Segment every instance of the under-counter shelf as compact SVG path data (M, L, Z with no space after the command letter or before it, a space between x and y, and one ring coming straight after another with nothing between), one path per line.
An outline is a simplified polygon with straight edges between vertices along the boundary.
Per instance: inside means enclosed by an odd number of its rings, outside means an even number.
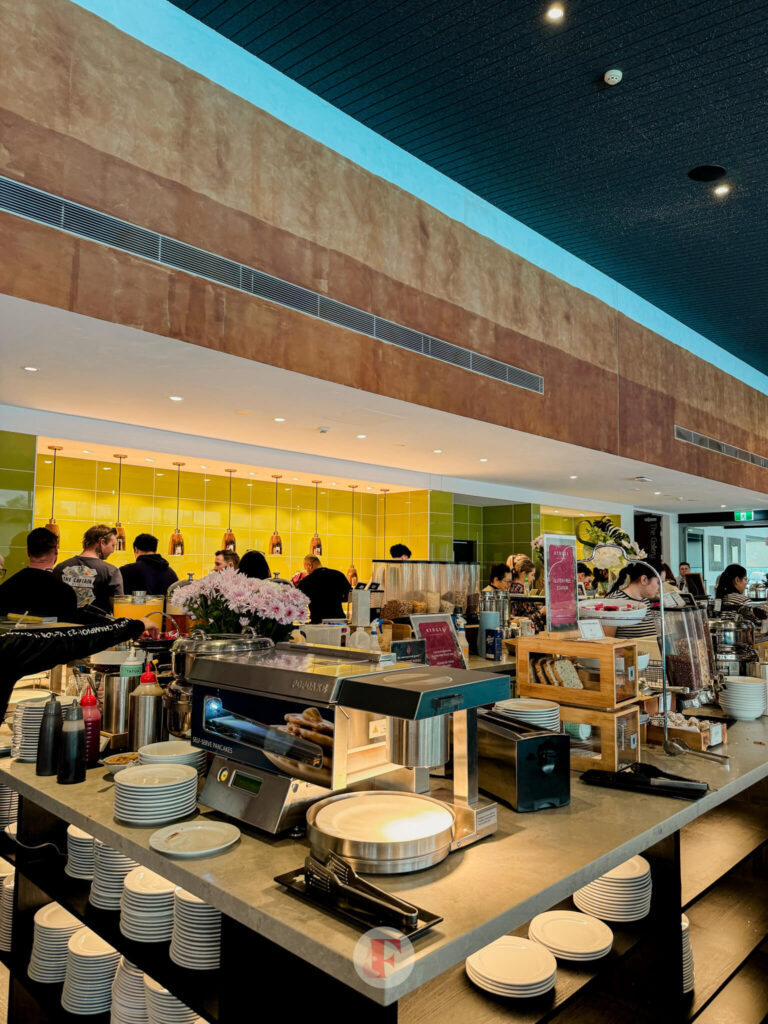
M97 909L89 903L90 881L71 879L64 871L65 858L51 851L33 861L28 861L20 850L22 862L16 871L52 900L59 903L134 964L170 991L211 1024L215 1024L219 1019L219 971L195 971L180 967L171 960L169 954L169 942L153 943L140 943L126 938L119 929L120 912ZM39 986L31 982L35 990L54 986Z

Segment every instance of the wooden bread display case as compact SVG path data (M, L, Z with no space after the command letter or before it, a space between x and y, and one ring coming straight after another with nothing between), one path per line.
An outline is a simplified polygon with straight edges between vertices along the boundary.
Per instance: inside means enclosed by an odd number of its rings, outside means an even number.
M570 766L572 770L582 771L592 768L609 771L616 771L638 760L641 746L639 717L640 713L638 704L632 704L617 711L597 710L565 705L561 705L561 730L570 735Z
M519 638L514 642L517 655L517 694L522 696L553 700L558 703L598 709L617 709L632 703L638 696L637 650L635 641L611 638L593 640L567 639L543 635Z

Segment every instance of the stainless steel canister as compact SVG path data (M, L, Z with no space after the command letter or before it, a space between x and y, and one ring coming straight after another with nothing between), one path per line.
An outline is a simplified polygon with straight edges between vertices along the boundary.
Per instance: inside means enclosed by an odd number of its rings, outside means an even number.
M398 718L390 718L388 726L388 751L390 759L393 763L409 767L435 767L444 765L449 758L449 737L450 715L441 715L432 718L417 720L409 720Z
M140 747L166 739L163 693L162 689L157 683L141 682L129 696L129 708L128 739L130 751L138 751Z
M113 734L125 733L128 729L129 715L129 697L139 683L139 674L125 675L106 673L103 676L103 690L100 686L102 701L102 731Z

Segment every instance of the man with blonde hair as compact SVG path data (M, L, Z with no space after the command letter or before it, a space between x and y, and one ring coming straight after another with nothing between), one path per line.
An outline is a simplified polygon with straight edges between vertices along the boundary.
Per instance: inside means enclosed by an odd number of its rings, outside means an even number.
M73 588L77 594L78 608L91 605L111 615L113 598L124 594L121 574L117 567L108 565L107 560L117 546L116 528L101 524L88 528L83 537L83 549L81 554L65 560L54 567L53 575Z

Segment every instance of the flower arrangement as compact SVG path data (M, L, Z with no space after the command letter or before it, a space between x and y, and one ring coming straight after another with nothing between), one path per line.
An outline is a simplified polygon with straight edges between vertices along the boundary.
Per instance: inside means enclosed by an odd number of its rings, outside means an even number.
M276 643L290 638L295 622L306 622L309 617L309 600L302 592L289 585L246 577L230 566L218 572L213 572L180 588L174 595L179 606L196 620L196 627L208 633L239 633L246 627L252 627L257 635L270 638Z

